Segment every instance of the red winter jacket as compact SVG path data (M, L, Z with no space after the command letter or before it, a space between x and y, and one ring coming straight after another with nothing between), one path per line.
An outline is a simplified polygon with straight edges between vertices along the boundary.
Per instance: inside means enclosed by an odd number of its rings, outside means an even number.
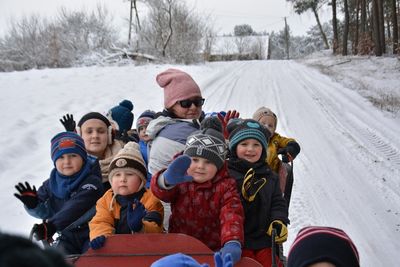
M213 179L201 184L194 182L188 182L177 185L169 190L164 190L159 187L157 181L162 171L152 177L151 185L151 189L154 195L163 201L171 203L171 215L169 221L169 233L183 233L195 237L201 241L214 251L219 250L227 241L234 240L238 240L243 246L244 234L243 228L244 216L243 209L240 198L236 188L236 183L234 179L229 177L225 165Z

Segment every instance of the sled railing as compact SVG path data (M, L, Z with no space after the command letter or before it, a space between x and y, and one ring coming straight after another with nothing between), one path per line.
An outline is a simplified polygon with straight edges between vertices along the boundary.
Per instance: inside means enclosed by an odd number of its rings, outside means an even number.
M136 266L149 266L155 261L165 256L176 253L183 253L192 257L201 264L207 263L210 267L214 266L214 252L209 249L205 244L193 237L183 234L178 234L171 233L167 234L133 234L135 235L126 234L114 235L107 238L105 246L97 250L90 249L85 253L81 255L71 255L68 260L77 267L105 267L111 266L115 267ZM252 259L244 257L235 266L241 267L261 267L262 265Z

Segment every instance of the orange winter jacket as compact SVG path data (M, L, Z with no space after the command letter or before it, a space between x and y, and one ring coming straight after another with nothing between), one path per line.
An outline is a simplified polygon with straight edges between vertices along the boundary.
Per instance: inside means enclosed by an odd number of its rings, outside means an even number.
M90 241L97 237L103 235L107 237L115 233L117 225L116 227L115 223L119 221L120 217L121 206L116 200L113 193L112 189L110 189L97 201L96 208L96 214L89 223L90 235ZM161 217L161 223L159 224L152 220L148 221L144 219L142 220L143 224L142 233L160 233L163 231L162 220L163 222L164 212L163 207L159 199L152 194L150 190L146 190L142 197L140 201L144 206L147 212L158 212Z
M274 172L278 173L280 167L281 161L278 156L278 150L287 146L288 143L295 140L296 139L284 137L278 134L279 133L274 133L270 140L268 144L267 156L267 160L266 161L270 167Z

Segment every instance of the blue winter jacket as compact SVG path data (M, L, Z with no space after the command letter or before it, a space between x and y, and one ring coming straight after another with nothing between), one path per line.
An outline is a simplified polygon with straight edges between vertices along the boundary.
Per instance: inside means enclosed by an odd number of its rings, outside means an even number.
M89 155L84 166L81 168L85 168L88 170L81 174L85 177L76 177L79 181L68 193L64 198L57 197L51 189L50 183L56 174L55 168L51 173L50 178L43 182L42 186L38 190L39 204L33 209L27 209L28 213L33 216L40 219L46 219L55 226L57 231L60 232L83 215L95 205L97 200L103 195L103 188L101 178L101 170L97 158Z

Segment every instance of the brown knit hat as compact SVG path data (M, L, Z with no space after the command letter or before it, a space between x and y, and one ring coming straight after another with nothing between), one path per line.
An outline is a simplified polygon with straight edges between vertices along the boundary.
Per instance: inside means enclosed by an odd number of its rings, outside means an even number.
M275 125L277 125L277 117L275 113L273 112L268 108L263 106L263 107L258 108L253 115L253 119L257 121L261 121L259 120L264 116L272 116L275 120Z
M134 172L140 177L142 181L142 185L140 189L143 187L146 182L147 171L145 163L141 154L140 149L138 144L134 142L128 142L117 154L110 163L109 168L109 178L110 184L113 177L116 172L120 170L129 170Z

